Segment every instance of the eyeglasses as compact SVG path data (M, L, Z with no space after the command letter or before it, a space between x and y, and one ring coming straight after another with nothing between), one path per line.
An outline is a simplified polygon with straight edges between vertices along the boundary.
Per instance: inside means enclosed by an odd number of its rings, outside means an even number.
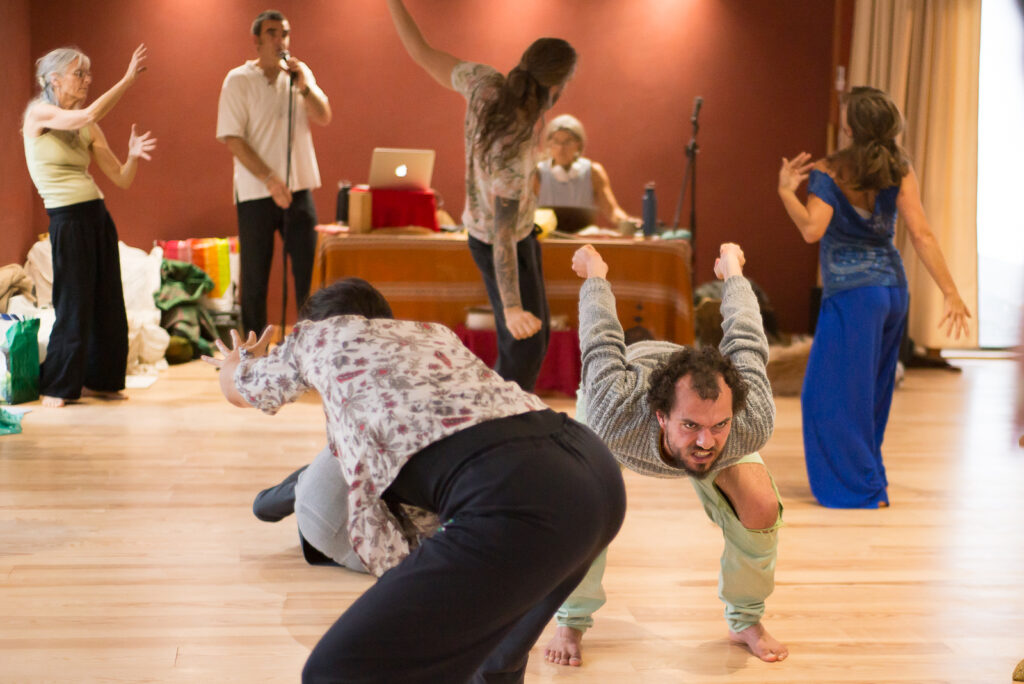
M579 146L579 141L574 137L570 136L562 139L553 137L549 138L548 143L549 145L554 146L567 147L575 145Z

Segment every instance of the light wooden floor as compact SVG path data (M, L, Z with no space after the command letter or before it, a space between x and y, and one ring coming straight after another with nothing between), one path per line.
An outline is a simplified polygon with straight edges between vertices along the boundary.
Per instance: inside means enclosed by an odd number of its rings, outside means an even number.
M776 436L763 454L785 499L787 525L781 533L776 592L769 600L766 626L792 650L784 664L763 664L727 641L716 590L720 534L705 518L688 483L626 475L630 503L625 526L610 551L606 585L610 599L584 643L585 665L577 670L546 664L535 648L526 681L623 682L1007 682L1024 651L1024 457L1009 427L1012 369L1009 361L963 361L964 372L911 371L897 393L886 444L893 508L877 511L833 511L814 505L803 470L798 400L779 400ZM261 524L249 512L253 495L311 458L323 443L320 405L311 401L287 407L275 418L233 408L219 398L213 371L197 362L168 370L151 389L130 391L126 403L87 402L59 410L37 408L24 419L24 434L0 437L0 683L75 682L296 682L307 653L327 626L370 584L369 578L338 569L307 567L299 556L294 523Z

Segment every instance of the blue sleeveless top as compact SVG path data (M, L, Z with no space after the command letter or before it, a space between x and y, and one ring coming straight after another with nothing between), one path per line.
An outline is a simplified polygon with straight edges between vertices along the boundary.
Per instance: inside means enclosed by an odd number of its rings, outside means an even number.
M862 217L851 204L833 179L826 173L814 169L809 174L808 190L833 208L831 220L820 242L819 255L823 284L823 298L844 290L868 286L907 287L907 282L901 258L893 243L893 239L897 215L896 200L900 186L891 186L878 192L872 214L867 218Z

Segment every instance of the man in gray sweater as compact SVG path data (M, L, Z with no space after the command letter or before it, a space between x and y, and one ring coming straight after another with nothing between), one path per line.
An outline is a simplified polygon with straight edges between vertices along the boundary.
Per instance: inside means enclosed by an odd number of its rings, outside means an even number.
M694 349L666 342L641 342L626 346L607 275L608 267L593 246L584 246L573 256L573 270L585 280L580 292L579 329L582 358L582 377L577 416L603 439L621 465L642 474L657 477L688 477L710 518L723 530L725 546L721 561L719 595L724 604L730 639L746 645L758 658L772 663L788 656L788 648L768 634L761 623L767 596L772 592L782 506L775 485L757 450L765 445L773 432L775 407L766 371L768 347L756 298L742 271L745 256L737 244L722 244L714 273L725 282L722 308L724 336L719 348ZM601 584L605 560L602 552L581 584L557 612L557 633L545 649L548 662L580 666L582 633L594 623L591 616L606 600Z

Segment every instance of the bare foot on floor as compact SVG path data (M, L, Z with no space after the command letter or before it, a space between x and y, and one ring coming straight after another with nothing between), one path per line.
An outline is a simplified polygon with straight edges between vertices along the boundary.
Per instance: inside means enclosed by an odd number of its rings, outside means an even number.
M64 407L66 403L63 398L43 395L40 398L42 407L55 408Z
M788 655L788 650L785 645L775 639L766 631L761 623L757 623L739 632L729 631L729 637L731 641L746 645L752 653L762 660L768 662L783 661Z
M121 391L111 392L113 391L99 391L86 388L82 388L82 396L96 398L106 400L127 400L128 396Z
M558 626L555 635L545 648L545 659L550 663L577 667L581 666L581 644L583 632L567 626Z

